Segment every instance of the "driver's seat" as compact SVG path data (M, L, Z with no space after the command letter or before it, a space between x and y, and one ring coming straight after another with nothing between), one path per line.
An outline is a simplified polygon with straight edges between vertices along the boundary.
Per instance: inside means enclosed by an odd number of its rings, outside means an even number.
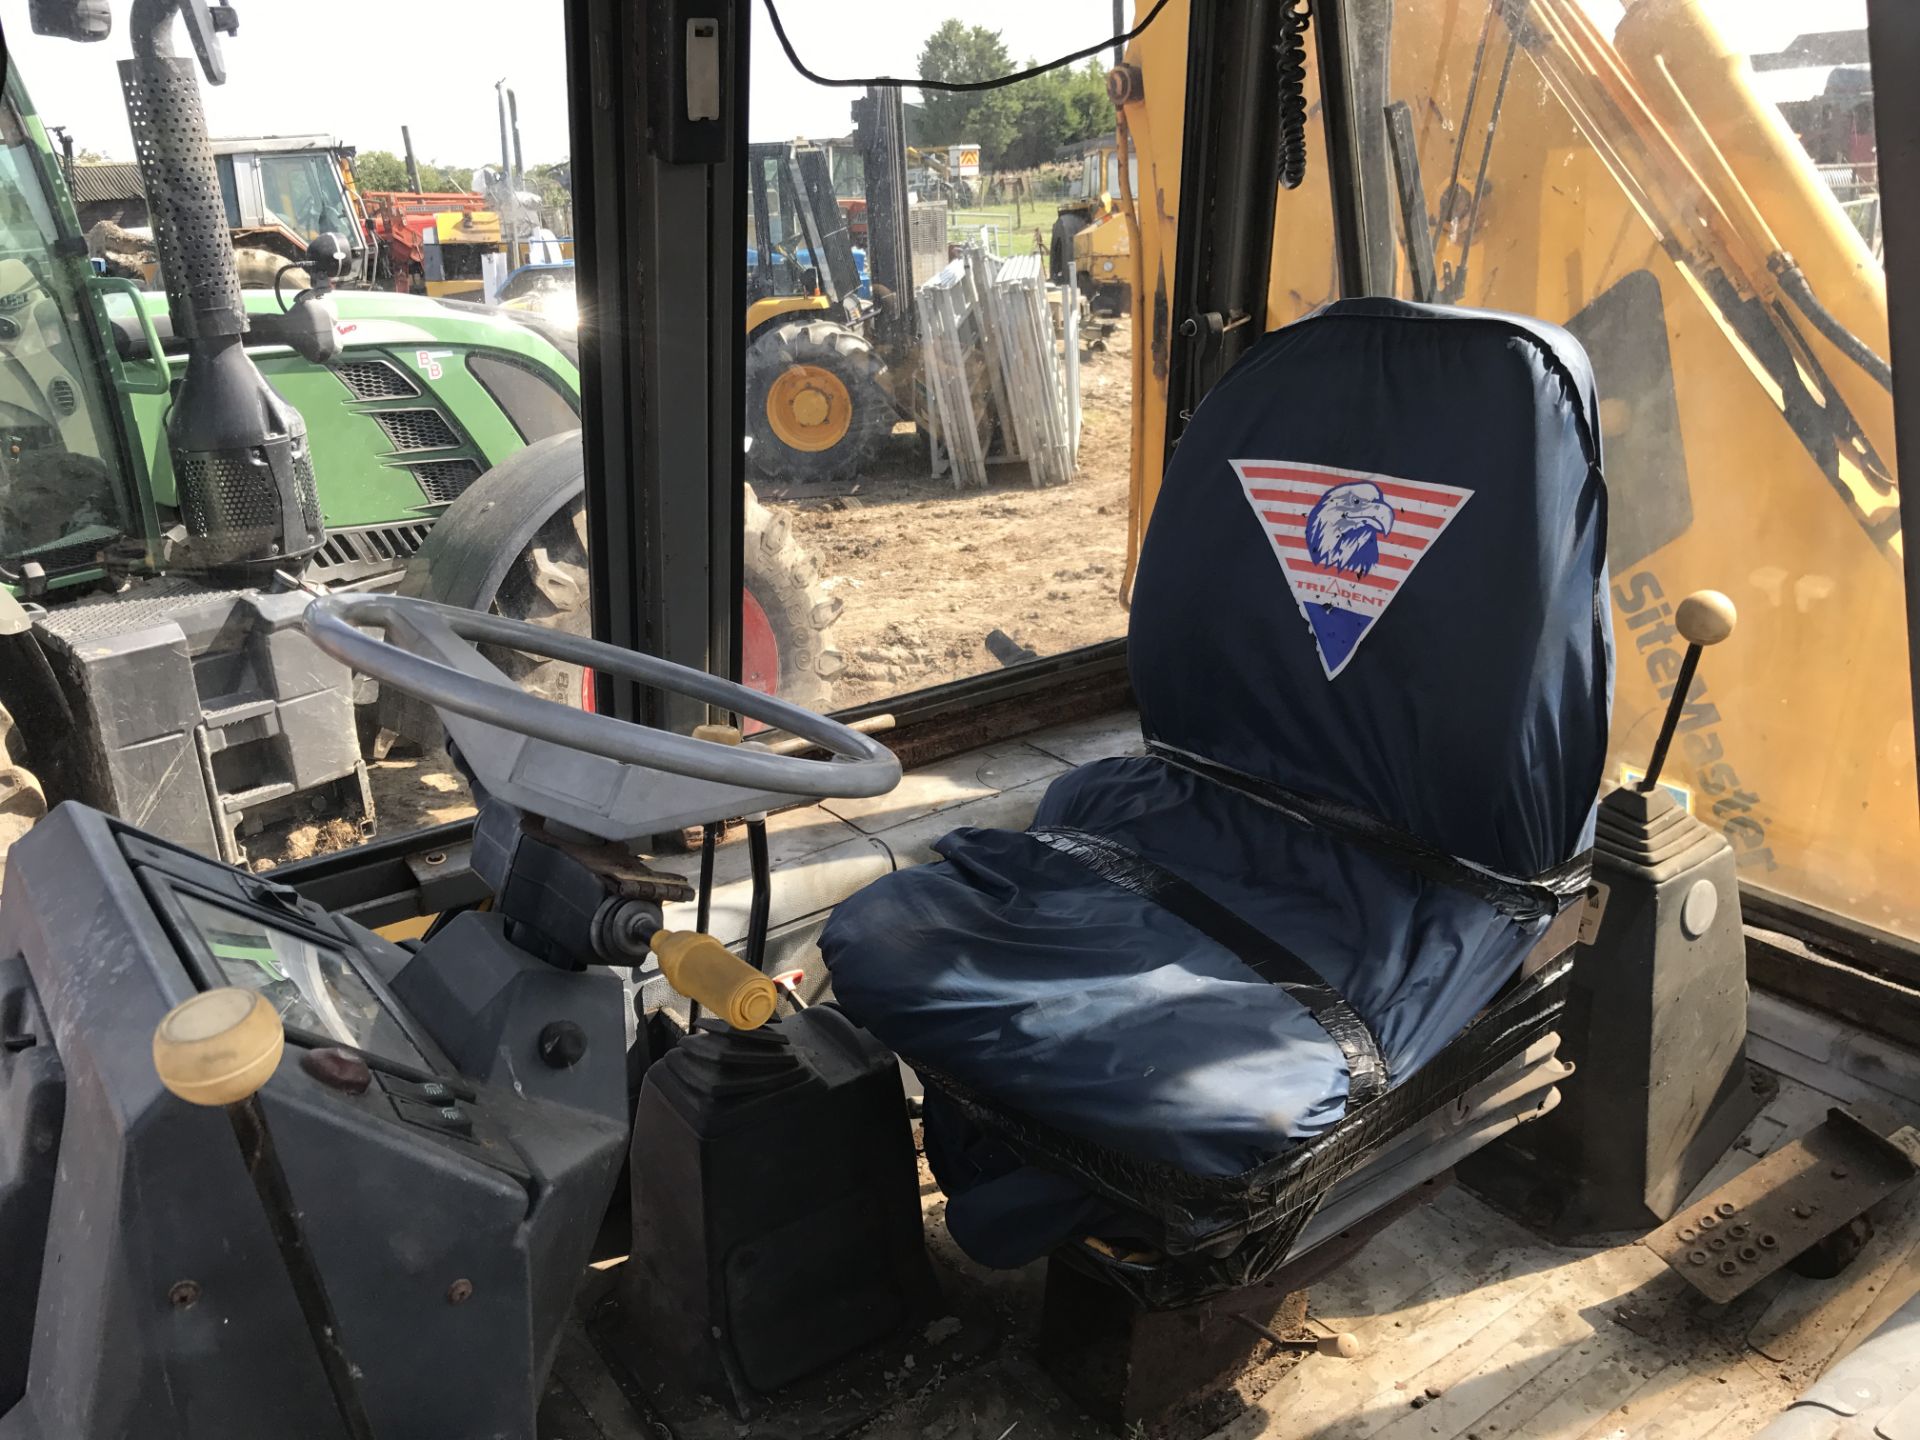
M1586 355L1560 328L1516 317L1371 299L1338 302L1262 340L1207 397L1177 446L1142 554L1128 637L1147 754L1085 764L1050 787L1028 832L958 830L937 845L944 861L894 874L840 905L821 942L840 1005L902 1055L926 1081L926 1145L957 1241L982 1262L1017 1266L1075 1239L1108 1256L1150 1256L1154 1283L1122 1282L1171 1302L1262 1279L1282 1262L1329 1187L1550 1030L1573 937L1606 745L1612 669L1597 401Z

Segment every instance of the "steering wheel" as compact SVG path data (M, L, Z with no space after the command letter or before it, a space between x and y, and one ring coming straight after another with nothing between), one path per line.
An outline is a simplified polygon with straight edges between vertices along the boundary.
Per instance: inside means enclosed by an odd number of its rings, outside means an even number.
M304 626L321 651L357 671L430 704L442 713L471 761L479 758L474 732L447 717L464 717L492 730L653 772L778 796L860 798L884 795L899 782L899 758L870 737L803 708L688 667L595 640L499 616L389 594L341 593L313 599L304 612ZM474 640L599 670L776 726L826 749L834 758L820 761L695 738L570 707L523 690L473 648ZM511 770L520 779L539 770L516 753ZM566 789L585 800L595 792L576 783ZM380 629L382 639L359 627ZM565 757L545 757L557 766Z

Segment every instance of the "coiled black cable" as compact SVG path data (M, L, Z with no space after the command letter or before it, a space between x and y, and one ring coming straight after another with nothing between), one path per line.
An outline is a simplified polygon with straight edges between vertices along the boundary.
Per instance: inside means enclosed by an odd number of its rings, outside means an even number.
M1280 15L1281 32L1278 46L1279 132L1279 185L1288 191L1297 188L1305 178L1307 159L1306 136L1307 109L1304 90L1306 65L1305 38L1311 22L1310 0L1285 0Z
M852 78L831 78L816 73L800 60L773 0L763 0L776 39L793 69L812 83L823 86L849 88L895 87L908 86L945 93L975 93L1009 86L1067 66L1111 48L1117 50L1142 34L1165 9L1170 0L1156 0L1150 11L1131 28L1044 63L1033 64L1019 71L976 81L945 81L922 76L896 77L887 75Z

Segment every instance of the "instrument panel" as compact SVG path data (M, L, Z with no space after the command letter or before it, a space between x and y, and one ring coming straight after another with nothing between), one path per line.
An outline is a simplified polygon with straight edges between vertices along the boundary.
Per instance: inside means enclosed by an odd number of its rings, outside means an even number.
M308 928L206 895L175 880L160 879L152 887L160 909L184 944L185 958L203 988L225 985L260 991L279 1014L291 1042L308 1046L346 1046L387 1064L423 1070L434 1069L400 1017L400 1013L337 940Z

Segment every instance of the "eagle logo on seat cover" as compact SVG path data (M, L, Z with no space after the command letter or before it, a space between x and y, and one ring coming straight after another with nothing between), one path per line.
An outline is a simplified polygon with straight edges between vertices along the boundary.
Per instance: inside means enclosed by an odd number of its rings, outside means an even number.
M1337 677L1474 491L1458 487L1304 463L1262 460L1231 461L1253 513L1268 534L1291 593L1306 620L1327 678Z
M1368 574L1379 561L1378 540L1393 530L1396 512L1387 504L1378 485L1368 480L1339 484L1325 491L1306 516L1307 549L1313 561L1322 566L1359 575Z

